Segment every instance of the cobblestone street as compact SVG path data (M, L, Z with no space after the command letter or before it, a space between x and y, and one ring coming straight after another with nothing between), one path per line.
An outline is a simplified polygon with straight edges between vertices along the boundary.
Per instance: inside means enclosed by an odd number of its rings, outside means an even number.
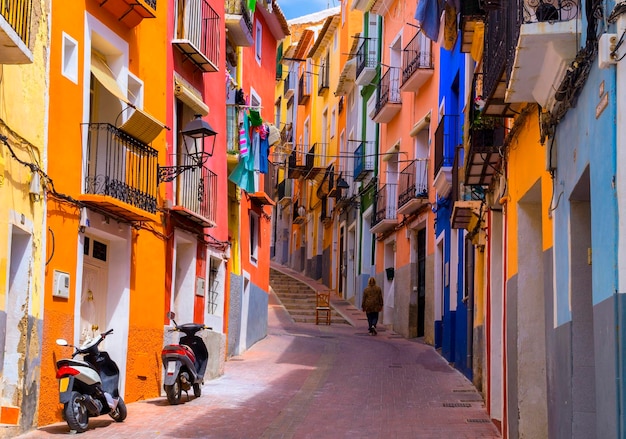
M90 430L79 436L86 439L214 438L219 439L289 438L422 439L500 438L497 429L489 420L480 395L463 375L449 366L432 347L381 329L377 336L368 336L365 320L357 319L357 326L343 325L321 326L293 323L281 305L273 299L269 313L269 335L239 357L231 358L226 364L224 376L204 384L201 398L191 397L179 406L169 406L165 397L128 404L128 417L124 423L115 423L107 416L90 419ZM66 424L54 424L21 436L20 439L53 438L70 434Z

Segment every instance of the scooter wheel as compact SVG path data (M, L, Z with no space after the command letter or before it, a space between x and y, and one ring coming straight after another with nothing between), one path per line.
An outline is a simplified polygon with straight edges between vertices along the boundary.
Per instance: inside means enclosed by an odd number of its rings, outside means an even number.
M127 409L122 397L119 397L117 405L115 410L114 410L109 413L110 417L116 421L117 422L122 422L126 419L127 415Z
M194 385L193 383L193 388L194 396L196 397L200 397L201 395L201 386L199 383L195 383Z
M172 385L165 385L164 388L168 401L171 405L175 405L179 404L181 398L182 390L182 386L180 380L180 374Z
M78 392L72 391L70 395L69 400L64 406L64 416L67 423L71 430L81 433L87 430L88 426L88 413L82 399L82 395Z

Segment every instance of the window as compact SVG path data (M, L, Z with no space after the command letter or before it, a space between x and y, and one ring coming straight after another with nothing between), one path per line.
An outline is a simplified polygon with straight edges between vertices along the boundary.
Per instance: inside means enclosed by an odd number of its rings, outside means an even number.
M333 108L331 116L330 127L330 134L331 138L335 137L336 131L336 110L337 109Z
M65 33L63 33L62 60L62 74L76 84L78 83L78 42Z
M256 213L251 211L250 213L249 220L250 232L249 236L250 240L250 260L255 266L258 262L258 239L259 229L258 231L259 223L259 218Z
M219 269L220 264L218 260L214 258L210 258L209 281L208 287L207 308L207 314L216 314L217 312L218 300L220 284L218 277Z
M260 65L261 63L262 41L262 26L261 24L258 20L256 23L255 48L255 56L258 64Z

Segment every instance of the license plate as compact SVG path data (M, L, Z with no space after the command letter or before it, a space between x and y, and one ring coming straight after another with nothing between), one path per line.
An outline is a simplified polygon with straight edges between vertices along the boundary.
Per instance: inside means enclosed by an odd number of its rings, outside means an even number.
M59 389L60 393L67 391L69 383L69 377L64 377L60 379L59 384Z
M169 363L168 361L167 373L168 375L172 375L175 371L176 367L176 363L174 361L170 361Z

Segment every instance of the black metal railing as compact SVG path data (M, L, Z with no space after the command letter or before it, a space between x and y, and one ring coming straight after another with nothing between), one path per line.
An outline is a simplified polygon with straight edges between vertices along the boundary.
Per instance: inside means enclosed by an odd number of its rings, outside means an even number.
M523 13L523 23L567 21L577 18L580 10L579 2L576 0L526 0L520 3Z
M217 207L216 203L217 197L217 175L206 166L201 166L183 173L176 178L177 192L176 205L181 206L190 211L214 223L216 219L216 213ZM194 161L188 154L183 154L178 157L179 164L184 165L195 165Z
M389 67L382 77L378 86L378 98L376 104L375 113L378 113L383 107L389 103L401 103L400 84L400 69L396 67Z
M406 82L418 69L433 69L433 64L431 46L432 45L431 40L423 37L419 31L406 46L403 50L402 73L402 83Z
M453 163L456 146L460 145L461 139L459 121L459 115L444 115L439 124L435 133L435 148L434 165L435 163L434 175L436 175L442 167L451 167Z
M15 31L26 46L29 46L30 40L30 33L32 9L32 0L3 0L0 5L0 13L11 27Z
M194 47L216 66L220 65L219 64L220 32L222 24L219 16L215 10L211 7L207 0L187 0L182 17L178 17L182 20L182 25L178 27L176 38L189 41Z
M356 60L356 77L358 78L359 76L365 68L374 68L376 65L376 60L369 52L369 45L376 45L376 40L372 39L364 38L362 42L358 48L355 56Z
M299 78L299 82L298 97L299 95L298 104L305 104L309 99L311 95L311 89L312 87L311 82L310 73L304 71Z
M318 79L318 95L322 94L325 90L328 90L330 81L329 73L329 69L327 65L322 65L319 70Z
M296 81L296 76L295 72L288 72L284 80L284 84L283 95L287 95L289 90L293 90L295 89Z
M415 159L407 166L402 170L399 176L398 187L399 196L398 201L398 206L400 207L404 205L412 199L417 198L428 198L428 175L427 170L428 159Z
M354 177L356 181L360 181L370 172L374 171L374 159L373 152L368 151L368 147L371 142L361 141L359 145L354 152Z
M272 199L277 192L277 171L278 167L272 162L268 160L268 168L267 172L263 174L263 189L266 194Z
M89 123L84 125L88 130L86 159L84 164L85 180L85 187L84 192L87 194L106 195L151 213L156 213L157 201L157 178L158 154L156 150L132 137L110 124L102 123Z
M247 4L247 0L226 0L225 7L225 14L238 15L242 16L247 28L252 35L253 26L249 10Z
M384 220L397 218L397 184L383 184L376 193L375 200L376 208L372 220L372 227Z
M306 156L306 167L308 171L314 168L322 168L326 167L326 153L328 144L324 143L316 142L309 150Z
M291 199L292 195L292 184L290 180L289 179L285 179L278 183L277 188L278 199L279 201L285 199Z
M306 153L302 152L305 148L309 149L307 145L295 145L289 157L289 169L296 168L304 168L306 165L305 156L306 158Z

